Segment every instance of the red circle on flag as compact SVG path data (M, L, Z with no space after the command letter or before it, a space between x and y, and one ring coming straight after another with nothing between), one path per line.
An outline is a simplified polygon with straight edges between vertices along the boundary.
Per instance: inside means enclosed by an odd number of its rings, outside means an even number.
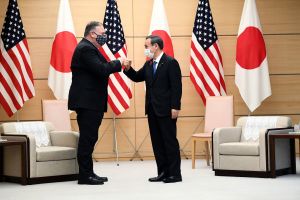
M254 69L260 66L262 62L266 57L266 50L264 40L261 32L258 28L254 27L247 27L243 32L238 38L237 41L237 45L236 60L237 62L242 68L247 69Z
M71 72L70 68L72 56L77 44L77 41L75 37L72 33L67 31L64 31L57 34L56 35L52 46L52 50L50 64L54 67L56 71L62 72L64 73Z
M174 53L173 48L172 41L168 33L164 30L154 30L153 32L152 30L152 35L155 35L161 37L164 43L164 47L163 49L164 53L165 53L169 56L174 57Z

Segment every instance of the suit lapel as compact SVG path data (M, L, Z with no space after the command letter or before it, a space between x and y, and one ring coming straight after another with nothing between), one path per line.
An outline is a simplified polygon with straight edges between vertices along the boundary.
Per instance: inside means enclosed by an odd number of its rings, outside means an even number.
M101 57L101 59L104 59L106 61L105 57L101 54L99 49L93 45L90 41L84 38L82 40L88 45L95 49L96 50L99 57Z
M167 57L165 53L164 53L161 58L157 66L157 68L155 74L153 78L153 82L156 80L159 73L161 69L161 67L162 69L165 63L166 63L166 59ZM153 73L153 70L152 71Z
M150 69L148 71L150 75L149 76L150 80L149 78L150 83L149 81L150 85L151 85L153 81L154 77L153 76L153 59L152 59L148 61L148 67L149 65L148 69Z

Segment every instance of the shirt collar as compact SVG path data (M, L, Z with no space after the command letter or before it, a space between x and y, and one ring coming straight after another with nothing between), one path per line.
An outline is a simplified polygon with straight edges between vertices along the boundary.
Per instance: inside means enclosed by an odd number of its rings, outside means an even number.
M159 56L154 60L153 58L153 62L154 61L158 63L159 63L160 60L163 54L163 52L161 52Z

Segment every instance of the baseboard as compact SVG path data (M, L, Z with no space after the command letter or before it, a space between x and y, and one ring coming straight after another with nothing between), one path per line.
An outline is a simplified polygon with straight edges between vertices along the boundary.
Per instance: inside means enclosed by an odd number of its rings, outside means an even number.
M244 177L250 177L267 178L271 178L271 174L270 172L260 171L251 171L233 170L222 170L214 169L215 173L215 176L227 176ZM286 168L282 169L276 170L276 176L286 175L287 174L291 174L293 173L291 168Z
M264 178L268 178L270 177L270 173L269 172L255 171L248 171L232 170L219 170L215 169L215 176L227 176L244 177L255 177Z
M78 180L78 174L73 174L69 175L64 175L54 176L44 177L28 178L26 179L27 185L38 184L45 183L58 182L69 181L73 181ZM21 178L19 177L8 176L4 176L3 179L3 181L17 183L21 183Z

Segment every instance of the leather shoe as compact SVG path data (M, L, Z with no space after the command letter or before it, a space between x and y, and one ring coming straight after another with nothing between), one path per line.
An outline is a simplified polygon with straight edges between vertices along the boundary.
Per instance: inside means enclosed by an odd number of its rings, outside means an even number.
M108 180L108 178L107 177L103 177L99 176L96 174L94 174L94 178L103 182L107 182Z
M182 182L182 177L180 176L170 176L163 179L164 184L165 183L169 183Z
M154 177L147 179L151 182L159 182L163 181L163 180L165 177L165 173L164 172L160 173L157 177Z
M95 178L96 177L90 176L89 177L81 179L78 179L78 184L82 184L93 185L100 185L104 184L104 182Z

